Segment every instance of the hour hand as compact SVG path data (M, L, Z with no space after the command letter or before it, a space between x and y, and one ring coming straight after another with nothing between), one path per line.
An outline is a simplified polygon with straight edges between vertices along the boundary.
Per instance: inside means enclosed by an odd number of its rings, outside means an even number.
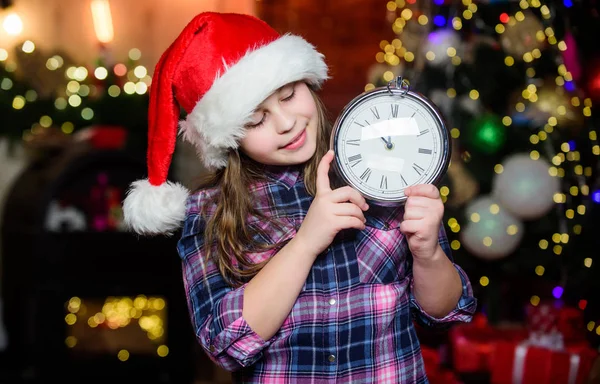
M392 149L393 147L393 143L391 142L391 138L389 135L388 138L381 137L381 138L384 142L387 149Z

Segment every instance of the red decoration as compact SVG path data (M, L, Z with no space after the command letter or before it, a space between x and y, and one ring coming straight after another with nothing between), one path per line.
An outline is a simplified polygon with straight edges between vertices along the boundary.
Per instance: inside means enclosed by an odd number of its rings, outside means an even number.
M126 143L127 135L127 130L119 126L97 125L83 129L77 134L79 139L88 140L95 149L123 149Z
M564 307L559 310L557 322L557 329L563 336L564 341L567 345L571 344L584 342L586 338L586 330L584 322L583 312L577 308L571 307Z
M562 54L564 63L566 68L571 74L573 80L577 82L580 80L582 72L576 41L574 37L570 31L567 31L564 38L564 42L566 45L566 50Z
M586 65L587 69L586 87L588 95L595 101L600 101L600 59L596 58L588 61Z
M594 360L598 354L592 349L585 345L573 347L566 351L558 351L511 342L502 341L497 343L494 349L491 384L512 384L516 383L525 384L578 384L586 382Z
M528 331L523 327L502 327L494 328L489 326L482 315L477 315L473 323L455 326L450 331L450 336L452 351L452 357L454 368L456 372L465 373L488 372L491 370L493 353L498 341L509 340L516 342L526 339L528 335Z
M545 334L556 332L559 314L559 309L549 303L543 303L536 306L531 305L527 307L527 326L530 332Z
M441 366L440 363L440 352L434 349L422 345L421 350L428 379L430 384L461 384L461 382L452 371Z

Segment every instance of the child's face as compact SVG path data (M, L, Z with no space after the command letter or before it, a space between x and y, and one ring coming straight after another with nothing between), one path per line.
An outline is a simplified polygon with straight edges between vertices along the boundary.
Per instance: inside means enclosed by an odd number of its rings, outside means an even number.
M252 121L247 127L246 133L240 144L241 149L251 158L260 163L268 165L291 165L304 163L312 157L316 149L318 122L318 115L315 101L307 85L303 82L289 83L274 93L261 103L252 117Z

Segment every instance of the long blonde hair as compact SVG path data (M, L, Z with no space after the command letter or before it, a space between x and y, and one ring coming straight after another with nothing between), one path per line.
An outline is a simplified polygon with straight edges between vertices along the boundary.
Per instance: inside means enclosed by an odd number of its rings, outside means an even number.
M267 220L276 226L280 224L276 221L253 208L252 197L248 192L251 183L263 179L262 165L254 161L238 150L232 150L228 156L228 166L209 175L203 183L203 187L217 187L221 191L215 198L217 207L213 217L208 217L205 229L205 251L208 258L212 258L217 265L221 274L231 286L236 287L246 282L259 272L269 260L255 264L244 255L250 250L257 251L272 249L281 244L264 244L254 240L255 234L247 224L247 220L250 215L258 217L262 220ZM305 187L308 193L314 196L316 192L316 172L320 160L329 149L331 130L331 124L326 109L317 94L311 88L311 93L316 103L318 116L317 140L315 154L305 163L303 171Z

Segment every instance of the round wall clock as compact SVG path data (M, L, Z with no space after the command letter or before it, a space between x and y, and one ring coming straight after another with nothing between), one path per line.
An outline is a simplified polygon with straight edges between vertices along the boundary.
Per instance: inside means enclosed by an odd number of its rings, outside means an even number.
M402 77L398 77L387 85L364 93L353 99L343 110L334 124L331 139L331 146L335 153L334 168L344 183L356 189L368 200L377 204L391 205L404 203L406 199L404 191L408 186L420 184L437 184L447 170L451 155L451 147L449 133L445 121L436 106L423 95L410 90L408 83Z

